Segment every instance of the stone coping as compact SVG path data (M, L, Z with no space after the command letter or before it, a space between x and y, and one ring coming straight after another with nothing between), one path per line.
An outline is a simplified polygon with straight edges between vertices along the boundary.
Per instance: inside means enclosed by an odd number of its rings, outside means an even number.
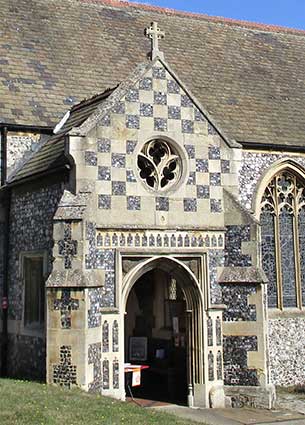
M227 305L225 304L212 304L208 309L208 311L213 311L213 310L217 311L219 310L223 310L227 309Z
M258 267L252 266L250 267L225 267L222 272L219 279L219 284L228 284L226 283L235 284L260 284L264 283L265 284L269 282L263 270Z
M74 288L97 287L101 287L103 286L102 282L104 281L103 276L103 271L98 270L94 270L84 271L78 269L76 270L53 271L49 277L46 283L46 288L59 287L65 288L67 287Z

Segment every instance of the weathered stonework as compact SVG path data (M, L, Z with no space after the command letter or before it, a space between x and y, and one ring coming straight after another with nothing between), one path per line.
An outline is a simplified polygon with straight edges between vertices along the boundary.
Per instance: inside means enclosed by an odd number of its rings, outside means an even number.
M72 267L72 263L73 259L77 254L77 242L76 240L72 240L72 234L71 223L67 222L65 223L64 224L64 237L63 239L58 241L58 254L63 257L64 263L64 268L67 269L71 269Z
M211 350L208 355L208 377L209 381L214 381L214 359L214 355Z
M38 144L42 141L44 137L38 133L17 133L9 132L7 140L7 159L8 175L10 175L19 164L27 157L37 149Z
M103 292L102 288L90 288L89 290L88 288L89 298L88 323L88 328L93 328L101 326L101 311L100 311L102 306Z
M287 313L286 317L278 318L270 318L268 323L269 333L269 343L270 363L271 381L273 384L281 386L302 385L304 384L304 368L305 348L304 344L305 324L305 317L301 316L297 317L290 316L289 318Z
M119 389L119 362L117 358L113 360L113 388L116 389L114 390Z
M249 300L249 296L256 293L256 287L250 286L231 284L233 285L222 285L222 301L227 307L223 315L223 319L226 321L256 321L257 316L256 311L256 305L251 303Z
M109 352L109 323L105 320L102 327L102 349L103 353L105 353Z
M88 350L88 363L89 365L93 364L93 380L89 385L88 391L93 392L100 392L102 387L102 382L101 361L101 343L93 343L95 344L90 344Z
M97 229L96 244L99 250L101 247L108 248L137 248L135 247L148 248L198 248L220 249L224 248L224 237L222 231L209 231L205 232L199 231L183 231L149 230L111 231ZM95 252L95 256L98 255L99 251Z
M303 167L305 167L305 159L301 156L282 153L281 154L269 153L259 153L252 151L242 151L242 161L239 173L239 200L244 207L250 210L252 207L253 198L258 185L259 180L265 171L277 161L283 159L291 160L299 164Z
M228 385L256 386L259 385L257 370L248 368L248 362L247 353L251 351L258 351L257 336L224 336L224 376L225 384Z
M79 306L79 300L71 298L70 290L65 288L62 292L61 298L54 301L54 310L59 310L61 315L61 324L62 328L66 329L70 329L71 327L71 311L76 310L78 310Z
M71 346L60 346L60 363L53 366L53 383L70 388L73 384L77 384L76 374L77 366L72 364L71 351Z
M219 286L218 282L218 274L219 274L218 270L224 266L225 257L224 259L224 250L209 250L209 264L210 294L211 304L218 304L222 302L222 297L220 284Z
M254 387L230 386L225 386L225 392L226 396L230 398L231 403L231 407L236 408L250 407L251 408L262 408L271 409L275 405L276 395L275 389L273 385L268 385L264 388L258 386Z
M9 334L8 349L8 357L9 361L8 366L8 372L9 376L14 377L28 379L44 380L46 372L46 347L45 338L43 337L13 334Z
M104 359L102 363L102 373L103 379L102 383L103 387L104 390L108 390L110 385L110 380L109 373L110 375L109 366L109 361L108 359Z
M242 242L250 242L250 225L245 225L241 226L231 225L232 226L227 226L225 244L225 266L246 267L251 266L251 257L248 255L244 255L242 251Z
M116 319L113 323L112 328L112 351L114 352L118 352L119 350L119 327L118 322Z
M50 273L52 267L53 229L52 219L56 209L63 190L61 183L55 184L43 187L34 187L25 191L14 189L12 196L10 219L10 237L9 270L8 274L9 278L9 308L8 312L9 328L9 347L8 352L9 374L13 376L41 379L45 379L45 337L43 329L39 329L33 333L27 331L23 324L23 297L24 291L21 264L21 254L26 253L39 252L46 257L46 274Z
M9 278L9 318L13 320L22 320L22 294L23 290L20 263L20 254L24 252L30 252L37 251L46 252L48 260L46 273L49 274L52 268L53 228L53 224L52 220L63 191L62 185L57 183L53 185L26 191L14 191L12 195L10 232L11 230L10 247Z

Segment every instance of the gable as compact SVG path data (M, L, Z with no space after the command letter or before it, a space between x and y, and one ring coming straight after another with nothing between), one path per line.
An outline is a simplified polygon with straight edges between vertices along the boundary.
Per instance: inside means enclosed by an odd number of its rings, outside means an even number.
M164 65L161 61L155 61L135 82L127 87L124 94L112 105L110 97L116 95L115 91L108 99L111 109L103 110L103 114L98 111L78 129L74 130L71 135L72 154L77 164L77 190L83 191L83 187L88 187L88 180L94 183L94 204L97 210L96 222L115 227L124 224L132 224L183 226L187 219L190 226L219 226L223 220L222 186L232 182L231 158L232 150L205 116L186 91ZM149 156L146 145L157 140L174 155L179 156L180 175L176 185L172 184L162 187L150 186L145 178L140 173L139 156ZM155 163L157 172L164 177L164 169L159 168L159 163ZM77 134L83 134L79 141Z
M233 140L229 140L223 131L206 110L198 101L186 86L164 60L158 57L147 65L142 63L137 67L127 80L122 83L114 90L109 91L109 98L99 106L96 111L92 110L92 112L83 123L80 123L79 128L72 130L69 134L77 134L85 136L96 124L99 121L109 126L111 125L110 113L119 114L124 114L130 103L137 104L134 108L129 108L129 119L132 119L132 115L135 111L134 119L138 124L134 123L134 128L140 128L140 117L147 118L152 117L156 118L153 131L173 131L179 128L168 125L168 120L181 120L181 129L183 133L190 132L194 132L194 129L186 130L187 121L206 121L209 134L218 134L228 146L240 148L241 146ZM158 125L156 119L162 115L164 120L162 126L160 120ZM194 108L193 113L189 110L187 115L185 108ZM126 122L126 127L133 128L132 124L128 125Z

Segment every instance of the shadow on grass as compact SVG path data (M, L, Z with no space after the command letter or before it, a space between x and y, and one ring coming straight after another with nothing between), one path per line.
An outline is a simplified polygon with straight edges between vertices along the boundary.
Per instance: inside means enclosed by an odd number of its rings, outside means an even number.
M168 414L142 408L130 403L121 402L110 398L99 395L89 394L76 388L70 389L60 388L36 382L7 379L0 379L0 425L11 425L15 424L26 425L69 425L84 424L93 425L97 424L102 425L179 425L194 425L192 422L180 419Z

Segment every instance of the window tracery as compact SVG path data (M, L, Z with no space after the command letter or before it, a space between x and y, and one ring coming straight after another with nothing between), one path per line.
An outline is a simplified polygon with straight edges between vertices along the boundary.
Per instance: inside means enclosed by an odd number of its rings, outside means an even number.
M304 234L305 228L305 189L304 184L300 178L288 170L285 170L275 175L266 188L261 203L261 217L262 263L265 272L269 280L268 289L268 303L269 307L285 308L288 307L296 307L301 308L305 301L305 238Z
M158 191L162 191L167 190L175 185L179 180L181 176L182 166L181 158L176 149L172 145L172 144L162 139L153 139L145 144L138 156L137 162L140 176L147 186Z

